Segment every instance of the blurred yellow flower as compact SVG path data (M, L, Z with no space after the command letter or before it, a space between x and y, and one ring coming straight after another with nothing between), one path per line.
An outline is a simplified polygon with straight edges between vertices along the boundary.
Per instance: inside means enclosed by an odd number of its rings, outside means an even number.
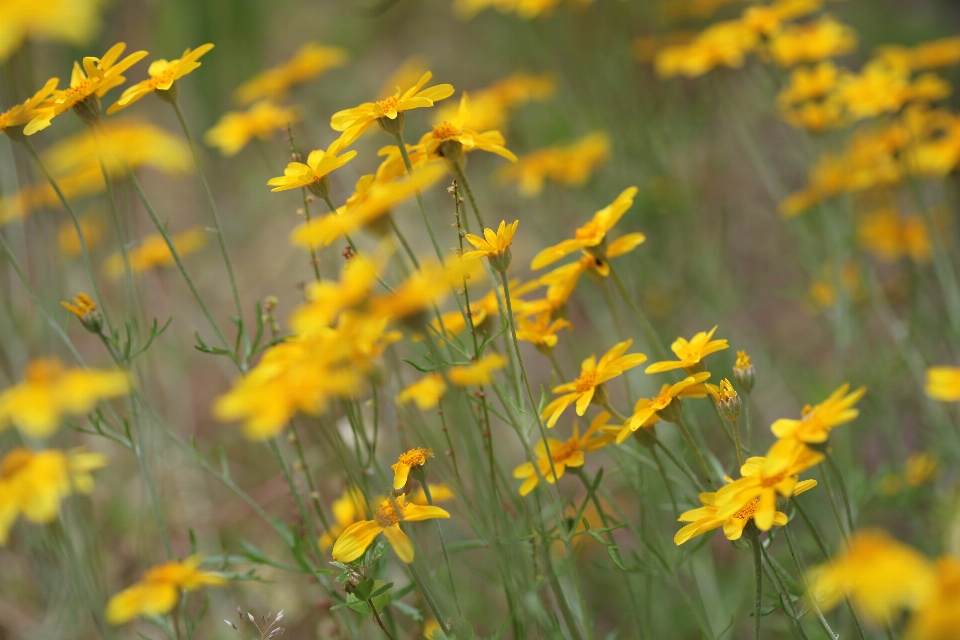
M161 616L169 612L178 604L181 591L193 591L205 586L219 586L226 583L225 578L219 574L200 570L202 559L199 555L194 555L183 561L173 561L152 567L144 575L141 581L127 588L113 596L107 605L105 614L108 622L114 625L121 625L142 615L153 616Z
M931 564L921 553L878 530L863 530L851 536L849 546L835 555L830 562L811 569L808 576L811 593L824 611L832 609L846 596L850 596L856 607L874 622L885 622L897 614L901 609L917 606L932 595L936 588L936 574Z
M914 610L904 633L905 640L950 640L955 637L960 624L960 560L954 557L942 557L935 565L935 582L932 590Z
M759 41L757 32L741 20L730 20L711 25L692 39L689 43L667 46L658 52L655 59L655 69L660 77L667 78L681 75L692 78L700 76L719 66L738 68L743 66L747 54L754 51Z
M921 264L929 262L931 258L931 245L926 222L919 216L900 216L895 210L885 208L861 216L857 222L856 233L859 244L884 262L895 262L905 256Z
M339 47L324 46L317 42L307 42L289 60L277 66L265 70L246 81L237 88L233 96L235 102L241 105L246 105L263 99L278 101L284 100L293 86L315 79L330 69L342 66L350 59L347 51Z
M692 397L706 397L708 390L703 384L710 376L710 372L698 372L672 385L664 384L657 396L642 404L638 403L638 408L628 421L620 430L616 437L617 444L622 444L635 430L651 425L650 419L659 412L669 407L675 398Z
M943 402L953 402L960 401L960 368L951 366L929 367L927 371L926 392L927 396L935 400Z
M4 61L28 39L35 39L41 41L61 41L76 45L86 44L99 30L101 25L99 11L104 4L103 0L46 0L42 3L31 0L4 0L0 5L0 61Z
M306 302L295 310L291 316L290 325L297 335L308 336L332 325L341 312L359 307L369 295L389 255L389 251L383 251L371 257L359 253L344 263L339 280L327 279L311 283L304 290Z
M858 47L858 39L854 30L850 27L842 24L829 16L824 16L815 21L800 25L788 25L772 38L769 46L771 55L781 67L791 67L804 62L815 62L852 53Z
M542 412L542 418L547 420L547 427L553 427L564 410L570 405L576 403L576 414L582 416L592 401L597 400L600 405L606 402L604 383L614 378L646 361L647 355L640 353L624 355L632 344L632 340L626 340L615 345L602 356L599 361L593 355L583 361L579 377L575 381L557 386L552 390L554 394L564 394L549 403Z
M494 8L503 13L515 13L519 18L530 19L550 14L556 6L560 4L561 0L455 0L454 9L461 18L468 19L487 8ZM585 7L591 4L596 0L567 0L571 4L578 7Z
M939 469L939 465L937 457L931 453L923 452L911 454L904 463L904 478L909 487L917 487L934 479Z
M552 319L549 310L530 316L517 318L517 340L529 342L540 348L553 349L558 341L558 331L564 328L572 330L572 326L567 320L560 318Z
M520 194L525 197L533 197L541 193L545 181L549 180L565 186L581 186L586 183L594 169L607 161L610 153L610 144L608 136L603 133L592 133L566 146L555 146L533 152L518 159L517 163L501 167L497 174L498 180L504 184L517 183Z
M698 332L688 341L680 336L671 344L671 349L679 359L679 361L663 361L651 364L644 371L648 374L659 373L676 369L683 368L690 374L695 373L697 369L702 367L701 361L708 355L729 348L727 339L712 340L712 336L718 327L716 326L708 332Z
M737 540L741 538L745 527L753 520L760 500L754 499L737 507L732 514L727 517L719 517L719 510L723 503L718 503L718 493L708 492L698 494L703 507L687 511L680 515L679 521L692 523L683 527L675 534L674 542L678 546L688 541L694 537L713 530L722 527L726 538L730 540ZM783 526L788 523L788 517L784 513L774 510L772 524Z
M464 278L477 273L482 268L478 260L463 260L458 257L448 258L443 266L435 261L426 261L421 263L421 268L412 274L390 292L374 296L370 301L371 311L376 315L397 320L403 320L422 313L451 293L451 288L462 286Z
M0 391L0 431L13 425L32 438L46 438L55 432L64 416L81 416L93 410L101 399L107 399L125 394L131 389L129 376L123 371L67 369L55 358L33 360L26 368L23 381L19 384Z
M859 74L848 74L844 76L837 89L837 96L854 119L862 119L874 117L884 113L892 113L899 110L909 101L933 102L949 96L952 90L949 83L932 74L926 74L911 82L908 70L902 67L892 66L882 61L875 60L866 64Z
M859 415L859 410L852 407L866 394L866 387L861 387L849 394L850 384L845 382L824 401L812 407L808 405L804 407L801 419L778 419L771 426L771 430L778 439L795 439L807 444L818 444L826 442L832 429L852 421Z
M912 48L895 45L885 45L878 48L876 54L878 58L899 66L904 66L913 71L940 68L960 64L960 36L954 36L919 44Z
M205 133L204 140L207 145L219 148L223 156L234 156L254 138L266 141L270 139L275 131L286 129L288 125L298 122L300 118L299 111L296 107L288 107L277 105L266 99L255 104L246 111L238 112L229 112L223 115L214 127Z
M152 62L148 69L149 78L127 88L121 95L120 99L106 110L108 114L112 114L132 104L148 94L158 91L163 92L169 92L176 81L200 67L199 58L212 49L214 45L209 43L201 46L194 50L187 48L179 59L168 61L163 59L159 59Z
M17 128L27 124L38 115L37 111L53 93L60 81L56 78L50 78L39 91L22 103L13 106L0 114L0 131ZM2 17L0 17L0 25L2 24ZM0 43L2 43L2 36L0 36ZM4 58L0 52L0 59ZM4 9L0 8L0 14ZM0 26L0 31L4 28Z
M32 451L21 446L8 451L0 462L0 545L6 545L10 529L21 515L28 521L39 524L49 524L57 519L61 500L75 493L92 494L93 482L90 472L106 465L106 457L97 453L86 453L80 448L67 451L54 450Z
M430 373L416 382L409 385L397 395L396 400L399 404L406 404L413 401L422 412L436 407L446 391L447 387L442 375L438 373Z
M332 503L331 511L336 523L318 539L318 547L324 553L332 547L337 537L349 526L369 516L369 510L362 491L359 487L351 485L344 490L343 495Z
M175 265L175 260L164 238L158 234L151 234L143 239L138 245L127 252L131 272L138 273L161 267L171 267ZM203 247L207 242L209 234L205 229L197 227L172 236L174 246L181 257L194 253ZM122 254L116 253L106 259L103 264L103 271L109 278L118 278L124 275L125 269Z
M410 564L414 558L413 544L400 527L401 520L407 522L450 517L449 513L443 509L433 506L422 506L405 502L405 496L401 495L394 500L385 500L381 503L372 520L360 521L347 528L339 537L334 545L332 553L334 560L346 563L351 562L361 557L367 548L380 533L384 534L401 561Z
M840 288L852 300L859 300L864 294L862 286L860 268L855 262L851 261L844 264L837 275L835 274L831 263L827 262L823 267L821 276L812 280L808 289L808 298L813 305L821 309L828 309L836 304L838 298L835 283L839 279Z
M425 448L414 448L399 455L398 462L390 466L395 473L393 485L394 490L398 491L404 488L407 484L409 475L412 469L425 466L428 458L434 457L433 449Z
M457 162L460 151L467 152L478 149L497 154L513 162L517 160L516 156L504 147L505 141L501 133L495 129L481 133L467 127L467 123L471 120L473 111L468 94L463 92L457 115L434 126L432 130L422 136L419 142L429 155L438 155Z
M451 367L448 373L448 377L451 383L458 386L479 386L493 383L493 372L504 368L507 364L507 359L502 355L494 353L484 356L472 364L468 365Z
M326 150L315 150L310 152L306 164L294 161L289 163L284 171L284 176L272 178L266 184L274 187L271 191L276 192L305 187L319 197L324 197L329 191L329 182L325 187L321 185L328 174L350 162L357 154L356 150L343 151L343 139L337 139L329 145Z
M533 75L522 72L515 72L509 76L485 88L471 92L471 107L468 119L462 125L472 130L481 130L500 129L506 125L511 110L533 100L544 100L552 96L557 87L551 74ZM437 109L433 124L439 124L457 118L459 105L447 104Z
M71 258L79 256L81 252L80 240L73 222L66 222L61 224L58 230L58 242L60 254L64 257ZM80 228L89 251L93 250L102 240L104 232L104 222L98 215L87 213L79 218Z

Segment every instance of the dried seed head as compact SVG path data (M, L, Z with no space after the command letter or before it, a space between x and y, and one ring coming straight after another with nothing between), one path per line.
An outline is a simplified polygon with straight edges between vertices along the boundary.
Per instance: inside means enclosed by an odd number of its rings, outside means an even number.
M228 620L224 619L223 621L229 626L235 630L236 631L238 630L235 624L232 622Z

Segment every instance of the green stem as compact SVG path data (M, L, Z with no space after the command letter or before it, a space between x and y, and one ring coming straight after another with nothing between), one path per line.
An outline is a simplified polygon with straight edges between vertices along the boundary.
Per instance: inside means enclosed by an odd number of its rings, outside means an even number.
M284 459L277 442L277 437L269 440L270 448L275 457L297 506L299 514L311 537L312 543L308 545L312 553L319 554L316 542L319 540L319 535L315 528L314 524L307 511L287 465ZM322 564L322 559L317 556L318 566Z
M848 528L850 532L854 532L855 528L851 505L843 477L838 468L833 457L830 453L826 453L826 459L831 470L836 478L845 512L847 518Z
M428 232L432 244L439 260L443 262L443 254L427 217L422 197L420 191L416 190L415 194L424 224ZM402 133L397 131L394 135L403 161L409 175L413 173L413 169L408 155ZM409 252L409 248L405 240L401 239L401 241ZM411 257L416 265L416 261L411 251ZM402 238L395 226L394 227L395 232Z
M669 356L662 342L661 342L649 320L639 307L631 300L627 291L622 281L612 265L609 265L611 275L620 295L639 321L646 335L649 344L657 353L657 357L662 360L666 360Z
M670 499L675 518L679 519L679 511L672 487L663 465L656 451L656 445L648 448L649 449L664 482Z
M131 393L129 399L133 418L134 430L136 434L136 440L130 438L140 468L141 474L147 487L151 501L158 523L168 560L174 558L171 542L156 489L149 472L143 446L143 431L137 406L137 397Z
M304 450L300 439L292 420L289 426L293 443L309 489L311 501L318 516L326 532L330 532L331 526L326 517L321 505L319 492L317 491L305 457Z
M486 228L480 209L477 204L477 202L466 176L462 166L460 162L451 163L458 180L463 186L481 230Z
M737 457L740 468L744 465L744 460L740 435L739 426L739 420L737 419L731 421L732 430L734 435Z
M800 556L796 548L792 533L787 525L782 528L786 538L791 555L793 559L809 602L813 608L822 626L828 635L833 640L839 640L839 635L833 632L819 607L806 579L805 572Z
M702 472L707 480L716 491L717 486L707 466L705 461L695 443L683 418L680 416L676 424L683 438L694 455ZM675 399L675 401L680 401Z
M753 552L754 564L755 591L754 610L754 640L759 640L760 636L760 626L762 595L762 571L761 544L758 536L750 539Z
M562 383L566 383L567 379L563 372L561 367L556 359L553 348L548 349L550 350L546 350L547 355L554 369L558 375Z
M837 505L837 501L834 494L832 483L829 477L828 471L823 463L819 463L819 469L822 477L830 506L842 536L846 545L849 546L849 536Z
M423 581L414 563L411 563L406 566L409 568L412 578L428 605L435 618L440 625L444 633L448 633L450 628L446 623L444 616L440 612L435 600Z
M683 472L695 487L699 488L700 484L694 475L692 471L688 469L686 465L682 462L658 439L655 442L655 446L659 446L675 466Z
M463 613L460 601L456 589L452 567L445 542L441 524L439 519L435 519L435 523L448 575L451 590L459 618L463 619ZM422 479L421 484L427 501L430 506L434 506L433 499L426 478L421 474Z
M314 246L310 244L309 249L312 269L314 273L316 281L320 282L321 278L319 268L319 260ZM309 224L310 220L309 201L306 188L301 188L304 214L305 221Z

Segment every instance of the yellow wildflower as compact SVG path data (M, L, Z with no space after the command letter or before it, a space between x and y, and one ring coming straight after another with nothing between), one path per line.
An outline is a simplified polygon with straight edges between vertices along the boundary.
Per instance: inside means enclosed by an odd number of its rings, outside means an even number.
M567 467L581 467L585 462L585 453L597 450L612 443L614 435L605 432L603 428L611 416L606 412L601 412L591 423L588 429L580 436L578 422L574 421L573 436L564 442L548 437L549 457L543 440L538 440L534 448L535 462L540 473L548 483L552 484L562 477ZM524 480L519 490L520 496L526 496L538 486L539 478L533 462L525 462L514 470L513 477ZM555 477L553 471L557 472Z
M863 119L897 111L907 102L917 100L924 102L932 102L946 97L952 92L949 84L931 74L918 78L911 84L908 70L902 67L892 66L882 61L873 61L864 66L860 74L845 76L842 83L838 86L838 96L854 119Z
M707 28L687 43L665 47L656 55L655 66L658 75L665 78L681 75L692 78L700 76L719 66L738 68L743 66L747 54L754 51L759 41L756 31L739 19L715 23Z
M41 41L63 41L77 46L89 41L101 27L100 12L104 0L50 0L40 3L30 0L4 0L0 5L0 61L4 61L28 39L35 39Z
M531 264L531 269L539 269L552 263L580 249L590 249L601 247L595 250L602 253L602 246L607 234L633 203L633 198L637 191L637 187L628 187L611 204L597 212L592 219L576 230L575 237L543 250L535 256Z
M17 128L27 124L38 115L37 111L53 93L60 81L56 78L50 78L39 91L22 103L13 106L0 114L0 131ZM0 60L4 56L0 55Z
M496 353L486 355L470 365L452 367L448 373L448 377L452 383L458 386L479 386L493 383L493 372L501 369L507 365L507 359L501 355Z
M64 416L80 416L89 412L102 400L125 394L131 389L128 375L122 371L65 369L59 361L53 358L33 360L26 368L24 379L20 384L0 391L0 431L13 424L25 434L35 438L46 438L55 432Z
M866 394L866 387L861 387L848 395L850 384L844 383L824 401L812 407L808 405L803 409L803 414L801 420L787 419L778 419L771 426L771 430L778 439L792 438L807 444L818 444L826 442L832 429L853 420L859 415L859 411L852 407Z
M927 396L935 400L943 402L953 402L960 401L960 368L949 366L929 367L927 371L926 392Z
M175 261L165 239L160 234L151 234L142 240L140 244L127 252L131 272L137 273L160 267L170 267L175 265ZM181 258L197 251L206 244L209 234L204 228L194 228L172 236L173 244ZM104 273L112 278L118 278L124 275L124 265L121 253L116 253L108 258L103 265Z
M234 101L241 105L246 105L263 99L279 101L284 100L293 86L315 79L330 69L342 66L350 59L347 52L339 47L324 46L317 42L308 42L299 48L291 59L277 66L264 70L239 86L233 94Z
M467 127L472 111L468 94L463 92L457 115L434 126L431 132L424 134L419 141L429 155L438 155L453 161L457 161L461 152L467 152L478 149L494 153L514 162L518 159L514 154L504 147L505 141L501 133L495 129L481 133Z
M708 492L698 494L702 507L687 511L680 515L679 521L692 523L683 527L675 534L674 541L677 546L681 545L696 536L713 530L722 527L726 538L730 540L737 540L741 538L745 527L753 520L760 500L754 499L737 507L732 514L726 517L720 517L719 512L724 505L720 500L719 492ZM772 523L778 526L785 526L788 522L788 517L782 512L774 511Z
M324 553L332 547L337 537L348 527L370 515L366 500L360 488L356 486L349 486L344 490L343 495L332 503L331 510L335 523L318 539L318 547Z
M214 127L207 131L204 136L204 141L210 146L219 148L223 156L234 156L254 138L266 141L270 139L275 131L285 129L290 124L298 122L300 118L298 108L279 106L266 99L255 104L246 111L240 112L229 112L223 115Z
M572 294L581 275L588 273L596 279L607 277L611 271L607 260L628 253L644 242L646 238L643 233L630 233L607 245L604 256L598 256L586 249L581 249L582 255L578 261L567 264L557 268L540 277L539 283L548 287L546 296L554 305L559 306L566 303Z
M949 640L955 636L960 624L960 560L953 557L944 557L938 560L934 568L935 574L935 582L933 588L914 610L904 635L907 640Z
M699 332L689 341L679 336L671 345L671 349L680 361L665 361L654 363L648 366L645 371L648 374L658 373L676 369L683 368L692 374L701 364L701 360L709 354L725 349L729 347L726 339L716 340L711 339L718 326L716 326L708 332Z
M73 222L65 222L60 225L58 232L58 243L60 254L65 257L71 258L81 255L80 240ZM80 217L79 224L88 250L94 249L103 237L104 231L103 221L95 214L87 214Z
M840 23L828 15L816 21L800 25L789 25L774 36L770 43L770 51L774 59L783 67L791 67L804 62L815 62L852 53L858 47L858 39L853 29Z
M395 472L395 476L393 486L394 490L401 490L407 485L408 477L412 469L417 468L421 468L426 465L427 459L434 456L432 449L426 448L415 448L402 453L399 457L397 463L391 465L391 469Z
M522 72L517 72L485 88L471 92L471 108L469 117L462 125L472 130L482 130L499 129L506 126L510 111L532 100L544 100L554 94L556 87L554 80L550 74L534 75ZM437 110L434 124L450 121L457 116L458 106L451 104L446 104Z
M895 262L905 256L919 263L928 263L931 257L931 246L926 222L920 216L910 216L902 217L893 209L882 209L859 217L856 230L859 244L871 252L880 260L886 262Z
M193 591L205 586L221 586L227 581L219 574L200 570L202 559L198 554L183 561L173 561L152 567L144 575L141 581L127 588L113 596L107 605L105 614L108 622L114 625L120 625L140 616L161 616L169 612L178 604L181 591Z
M389 255L389 251L382 251L371 258L359 253L346 262L342 268L339 281L330 279L314 282L307 286L304 291L306 302L295 310L290 319L291 326L297 335L306 336L331 326L341 312L359 307L366 300L373 286L377 281L378 275Z
M674 399L686 397L706 397L708 391L702 383L710 377L710 372L698 372L672 385L664 384L657 396L642 404L638 403L636 412L631 416L629 421L621 428L616 438L617 444L621 444L632 433L641 427L650 425L650 419L659 412L670 406Z
M440 483L430 485L431 497L435 503L449 501L455 497L453 492L446 484ZM407 495L407 499L410 503L422 506L429 506L426 496L422 485L415 490L411 492Z
M375 176L376 183L387 183L405 176L408 172L399 149L398 145L389 145L382 147L378 152L378 156L385 157L377 169ZM414 170L422 168L431 162L438 161L439 157L431 156L426 151L424 145L420 144L415 145L405 144L409 160Z
M294 161L289 163L284 171L284 176L276 177L269 180L267 184L274 187L271 191L276 192L306 187L319 197L325 197L329 191L329 185L328 174L350 162L357 155L355 150L343 152L343 139L337 139L324 150L315 150L310 152L306 164Z
M572 326L567 320L560 318L552 319L549 310L532 316L521 317L517 321L517 340L529 342L540 348L553 349L558 341L557 333L564 328L572 330Z
M473 234L466 234L465 239L477 249L464 253L462 257L466 259L480 258L485 257L489 260L490 264L496 271L505 272L509 266L512 257L511 246L514 235L519 224L519 219L509 225L502 220L496 232L488 228L483 230L484 238Z
M61 500L76 492L82 494L92 494L93 482L90 472L106 465L106 458L101 454L85 452L79 448L68 451L48 450L35 452L23 447L18 447L10 450L0 461L0 546L5 545L8 539L10 529L21 514L28 521L39 524L49 524L57 519ZM0 412L4 402L0 396Z
M89 296L81 292L76 295L70 303L65 302L61 302L61 306L78 318L85 328L94 333L100 333L103 319L94 302Z
M425 640L439 640L441 636L436 634L439 632L441 633L444 631L436 620L431 618L424 623L421 635Z
M923 43L911 48L894 45L887 45L879 47L877 51L877 57L891 63L906 67L913 71L940 68L960 64L960 36L954 36Z
M384 534L401 561L410 564L414 558L413 544L400 527L401 520L407 522L450 517L449 513L443 509L433 506L422 506L405 502L405 496L401 495L394 500L385 500L381 503L372 520L359 521L347 528L339 537L334 545L332 553L334 560L345 563L353 561L361 557L367 548L380 533Z
M921 553L878 530L867 530L854 533L847 548L835 555L829 563L813 568L808 577L811 592L824 612L832 608L849 595L857 608L875 622L883 622L896 615L901 608L917 606L932 595L936 587L936 575L931 564Z
M127 88L122 94L119 100L106 110L109 115L132 104L148 94L155 92L169 92L176 81L200 67L199 58L212 49L214 45L209 43L201 46L194 50L187 48L179 59L168 61L163 59L159 59L152 62L148 69L149 78Z
M438 373L432 373L425 376L418 381L407 386L397 395L396 400L399 404L405 404L412 401L416 403L419 409L423 411L436 407L446 391L447 387L442 375Z
M849 298L855 300L860 298L864 294L861 284L860 267L854 262L850 261L844 264L839 273L835 274L831 262L824 263L821 277L813 279L808 290L808 298L815 306L824 309L831 307L837 303L837 289L834 283L839 279L840 289L846 293Z
M554 394L564 394L549 403L542 412L542 418L548 420L547 427L553 427L564 410L570 405L576 403L577 415L583 416L587 408L596 397L598 401L605 402L605 389L602 385L607 381L614 378L646 361L647 355L640 353L624 355L632 344L632 340L626 340L615 345L602 356L599 361L593 355L582 362L580 375L575 381L557 386L552 390Z
M398 320L402 320L418 315L451 293L451 287L462 287L463 279L478 271L480 264L478 260L461 260L458 256L447 260L445 264L441 265L435 261L422 262L420 270L413 273L404 281L395 287L393 291L375 296L370 301L371 309L374 314Z
M514 164L503 166L497 173L499 181L504 184L517 183L520 194L525 197L533 197L541 193L545 181L549 180L565 186L581 186L586 183L594 169L608 160L610 152L609 137L603 133L592 133L566 146L555 146L536 151L521 158Z
M938 471L938 461L935 455L925 452L911 454L904 463L904 478L909 487L917 487L934 479Z
M383 84L377 95L382 98L387 98L393 95L399 87L412 86L427 72L428 62L424 56L416 54L405 59L394 71Z

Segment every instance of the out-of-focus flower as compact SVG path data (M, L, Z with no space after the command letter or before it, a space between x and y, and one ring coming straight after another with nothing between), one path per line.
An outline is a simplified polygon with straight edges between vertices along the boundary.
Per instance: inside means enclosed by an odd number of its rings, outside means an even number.
M486 131L481 133L467 127L467 123L471 118L472 109L468 94L464 91L456 117L433 126L433 130L423 135L419 141L429 155L438 155L453 161L457 161L461 152L467 152L478 149L497 154L513 162L517 160L516 156L504 147L505 141L501 133L495 130Z
M757 5L749 7L742 14L742 21L759 34L769 37L779 32L785 23L810 14L820 9L824 0L780 0L767 5Z
M621 444L634 432L638 429L650 425L650 419L655 415L671 406L674 400L685 397L707 397L708 391L704 383L710 376L710 372L698 372L672 385L666 383L662 386L659 394L645 403L638 403L636 410L629 420L620 430L616 437L617 444ZM663 416L658 416L663 420Z
M28 39L34 39L44 41L60 41L78 45L86 43L99 31L101 24L99 13L104 0L50 0L40 3L30 0L4 0L0 5L0 61L4 61Z
M127 255L131 272L137 273L157 268L175 266L175 261L165 239L160 234L151 234L143 239L136 247L128 250ZM197 227L172 236L174 246L181 257L194 253L203 247L207 242L209 234L205 229ZM116 253L107 258L103 264L103 271L108 277L118 278L124 275L125 267L122 254Z
M403 389L396 397L396 401L400 404L406 404L413 401L422 412L436 407L448 389L442 375L435 372L427 375Z
M349 486L344 490L343 495L332 503L331 510L335 524L319 538L318 543L319 548L323 553L332 547L336 539L346 528L355 523L369 517L369 509L365 498L360 488L356 486Z
M904 637L908 640L949 640L956 635L956 631L960 626L960 560L954 557L942 557L935 565L935 582L932 590L915 609L907 626Z
M33 438L46 438L55 432L64 416L78 416L90 412L101 399L107 399L127 393L130 388L129 376L121 371L65 369L59 361L53 358L33 360L26 368L24 379L21 383L0 392L0 431L12 425Z
M634 39L631 46L631 51L634 59L638 62L649 64L654 62L659 52L667 47L681 46L689 44L697 34L690 30L673 31L665 35L653 35L639 36Z
M517 336L518 340L532 343L539 348L551 349L557 345L559 330L566 328L572 330L572 326L567 320L560 318L552 319L549 310L532 316L521 317L517 321Z
M865 65L859 74L849 74L844 76L837 89L837 96L854 119L861 119L874 117L884 113L892 113L900 110L903 105L910 101L932 102L950 96L951 90L949 83L932 74L926 74L911 82L909 72L906 68L892 65L876 60Z
M926 393L928 397L943 402L953 402L960 401L960 368L951 366L930 367L927 371Z
M421 262L421 268L395 287L393 291L375 296L370 301L370 310L376 315L397 320L404 320L420 314L451 293L451 288L462 286L464 278L476 273L481 267L479 260L462 260L458 257L448 259L443 265L433 261Z
M80 240L73 222L66 222L61 224L58 230L58 242L60 254L68 259L81 255ZM88 251L94 249L99 243L103 237L104 231L104 224L102 219L96 214L87 213L80 217L79 222Z
M417 54L409 57L402 62L386 80L377 95L382 98L386 99L393 95L402 87L413 86L428 70L429 65L427 60L424 56Z
M501 369L506 366L507 360L504 356L495 353L486 355L472 364L468 365L451 367L448 373L448 377L453 384L463 387L468 386L476 386L492 384L493 380L493 372Z
M206 132L203 140L210 146L219 148L223 156L234 156L254 138L266 141L270 139L275 131L284 129L290 124L298 122L300 118L298 108L281 106L266 99L255 104L246 111L236 112L229 112L223 115L215 126Z
M306 302L294 311L290 319L290 325L296 334L302 336L313 335L333 325L338 316L344 311L355 309L365 302L391 252L389 246L370 257L364 254L357 254L345 263L341 271L340 280L326 279L312 283L305 288Z
M606 401L606 392L604 383L641 364L648 358L643 353L625 354L632 344L632 340L626 340L613 346L598 360L593 355L582 362L580 374L573 382L560 385L552 390L554 394L564 394L549 403L542 412L542 418L547 420L547 427L553 427L565 409L570 405L576 403L576 414L582 416L591 402L603 405Z
M498 130L506 126L511 111L533 100L545 100L554 94L556 86L551 74L533 75L523 72L517 72L485 88L471 92L471 110L463 126L475 131ZM448 103L438 109L433 120L435 124L451 121L458 116L458 106Z
M467 20L487 8L494 8L502 13L514 13L519 17L525 19L531 19L550 14L556 6L560 4L561 0L455 0L454 8L458 15ZM568 0L568 2L576 7L585 7L591 4L596 0Z
M290 162L284 170L284 176L272 178L266 184L274 187L271 191L276 192L305 187L319 197L324 197L329 191L329 185L328 174L350 162L357 155L355 150L343 151L343 142L341 138L331 143L326 150L314 150L309 154L306 164L299 162Z
M520 496L526 496L539 485L539 476L543 476L549 484L553 484L563 476L566 468L582 467L585 462L585 453L600 449L614 441L614 435L605 432L603 428L612 416L607 412L601 412L591 423L588 429L580 436L579 425L575 419L571 438L565 441L548 438L546 447L543 440L538 440L534 448L535 462L526 462L516 467L512 477L524 480L519 490ZM536 463L537 469L533 468ZM547 451L549 446L549 456Z
M916 606L931 596L936 588L936 574L928 559L914 549L894 539L884 532L877 530L866 530L854 533L847 548L834 556L829 563L813 568L808 575L811 592L823 611L831 610L846 596L850 597L857 608L875 622L884 622L904 608Z
M939 469L939 465L937 457L931 453L923 452L911 454L904 463L904 478L908 486L913 487L917 487L934 479Z
M837 303L838 296L835 284L839 281L840 288L851 300L858 300L863 294L860 268L856 263L851 261L844 264L838 274L834 273L831 262L826 263L823 268L821 276L812 280L808 290L809 301L816 307L822 309L828 309Z
M121 95L120 99L107 110L108 115L114 113L132 104L148 94L155 92L169 92L176 81L200 67L199 58L212 49L214 45L209 43L201 46L194 50L187 48L179 59L168 61L163 59L159 59L152 62L148 69L149 78L127 88Z
M398 462L390 467L395 473L393 487L396 492L403 489L407 484L410 471L416 468L421 468L425 466L428 458L434 457L433 449L425 448L414 448L403 453L398 457Z
M684 368L689 373L695 373L704 357L715 352L729 348L727 339L712 340L713 335L717 328L716 326L708 332L699 332L689 341L679 336L671 345L671 349L679 359L678 361L664 361L651 364L646 368L645 373L650 374L663 372L680 368Z
M912 48L895 45L887 45L879 47L876 53L876 57L899 66L904 66L914 71L940 68L960 64L960 36L955 36L922 43Z
M658 75L665 78L681 75L693 78L704 74L717 67L739 68L743 66L747 55L756 49L759 39L756 31L740 20L731 20L714 24L702 31L689 43L665 47L656 55L655 66Z
M202 558L197 554L183 561L173 561L152 567L144 575L141 581L127 588L113 596L107 605L105 614L108 622L114 625L120 625L142 615L153 616L161 616L172 610L178 603L181 591L193 591L205 586L221 586L227 581L220 574L201 570Z
M880 260L886 262L895 262L907 256L918 263L928 263L931 257L931 246L926 222L919 216L900 216L894 209L882 209L859 217L856 230L859 244L876 256Z
M93 481L90 472L106 465L106 458L101 454L85 452L79 448L68 451L48 450L35 452L23 447L11 449L0 461L0 546L6 545L11 527L21 515L27 520L39 524L48 524L57 519L61 501L75 492L86 495L93 492Z
M770 52L778 64L783 67L792 67L801 63L810 63L848 54L854 52L858 45L858 39L854 30L829 16L825 16L815 21L799 25L788 25L773 37L769 46Z
M533 197L541 193L545 181L549 180L565 186L581 186L589 180L593 170L607 161L610 153L609 137L603 133L592 133L566 146L555 146L540 150L519 158L517 163L502 167L497 174L500 182L504 184L516 183L523 197Z
M25 125L38 116L38 110L53 93L60 81L56 78L50 78L39 91L22 103L13 106L0 114L0 131L12 130ZM2 24L2 18L0 18L0 24ZM0 59L4 58L0 53Z
M263 71L246 81L237 88L233 96L235 102L241 105L246 105L262 100L283 101L293 86L315 79L330 69L342 66L349 60L349 54L341 47L324 46L317 42L308 42L301 47L288 61Z
M778 419L771 426L771 430L778 439L795 439L806 444L818 444L826 442L832 429L852 421L859 415L859 410L853 407L866 393L866 386L851 392L849 383L845 383L839 387L825 400L815 406L805 405L801 420L789 419Z
M384 534L401 561L410 564L414 558L414 548L412 543L400 527L401 520L407 522L450 517L449 513L443 509L433 506L422 506L405 502L405 496L401 495L392 500L388 499L381 502L372 520L360 521L347 528L339 537L334 545L332 554L334 559L340 562L351 562L361 557L367 548L380 533Z

